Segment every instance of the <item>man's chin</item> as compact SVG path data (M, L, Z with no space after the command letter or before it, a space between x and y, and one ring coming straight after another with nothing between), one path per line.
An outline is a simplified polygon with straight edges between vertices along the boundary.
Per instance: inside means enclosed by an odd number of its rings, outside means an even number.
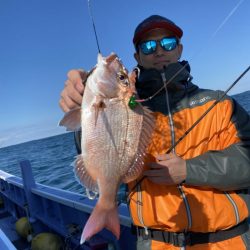
M160 71L167 67L170 63L168 62L164 63L158 63L153 65L153 68L159 70Z

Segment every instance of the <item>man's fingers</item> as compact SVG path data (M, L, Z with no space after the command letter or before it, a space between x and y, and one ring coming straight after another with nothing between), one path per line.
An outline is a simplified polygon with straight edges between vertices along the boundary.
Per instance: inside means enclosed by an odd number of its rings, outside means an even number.
M67 86L71 86L75 88L80 94L83 94L84 88L84 83L82 83L86 80L87 76L87 72L78 70L72 70L67 73L68 79L65 84Z
M66 114L67 111L68 113L70 109L68 107L65 102L63 98L61 98L59 102L59 105L61 108Z
M155 169L153 170L148 170L144 171L143 175L144 174L146 176L152 176L156 177L159 176L159 177L163 175L163 170L161 169Z
M173 153L169 153L171 154L160 154L156 156L156 160L160 161L164 161L169 160L176 157L177 156Z
M152 169L158 169L166 167L156 162L152 162L147 165Z
M64 112L67 112L75 108L79 107L79 104L75 102L69 97L66 95L62 95L60 100L59 103L60 106Z
M80 94L82 95L84 91L84 86L81 80L77 80L75 86L75 87Z
M157 155L156 158L156 160L160 161L169 160L170 158L169 154L160 154L162 155Z
M81 69L78 70L79 72L83 83L85 81L88 75L88 72Z
M85 71L81 70L70 70L67 75L68 77L67 81L65 82L65 86L62 92L61 93L61 98L59 101L59 105L64 112L69 112L69 111L78 107L81 106L82 102L82 98L84 90L84 86L83 81L84 83L86 79L88 75L89 74Z
M67 83L67 82L69 83L69 81L66 82L66 86L65 88L61 93L61 98L59 102L60 107L61 107L64 112L68 112L68 111L80 106L82 101L82 97L80 93L71 85L73 84L68 84Z
M65 88L61 93L61 97L64 99L67 104L71 105L71 101L76 104L81 105L82 101L82 93L79 92L76 88L76 87L72 81L68 80L65 83L66 87ZM84 87L82 84L82 89L84 89Z
M70 70L67 74L68 79L72 81L73 81L80 78L81 80L81 75L82 75L81 71L77 70Z
M66 79L65 85L66 90L69 94L75 94L74 91L77 90L77 92L81 95L82 95L84 90L84 86L81 79L79 77L78 79L72 80L68 79L67 81Z
M158 184L172 185L175 183L169 178L168 178L160 176L148 176L147 178L152 182Z
M67 74L68 79L71 81L73 81L80 80L82 83L85 82L86 79L88 75L88 72L85 71L81 69L77 70L70 70Z

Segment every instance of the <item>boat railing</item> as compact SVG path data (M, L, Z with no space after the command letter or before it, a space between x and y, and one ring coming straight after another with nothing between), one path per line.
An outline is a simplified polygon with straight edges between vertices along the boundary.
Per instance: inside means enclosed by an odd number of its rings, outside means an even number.
M21 168L22 178L12 175L0 170L0 193L4 200L4 205L6 209L13 217L18 219L22 214L27 216L33 228L37 232L41 232L47 229L54 231L65 237L69 237L78 230L80 233L90 214L96 203L96 200L89 200L86 195L48 186L35 182L30 162L26 160L20 163ZM119 212L121 227L122 227L121 232L124 231L128 232L131 224L131 221L127 207L127 205L123 203L119 205ZM44 228L40 227L44 224ZM77 242L79 239L75 238Z

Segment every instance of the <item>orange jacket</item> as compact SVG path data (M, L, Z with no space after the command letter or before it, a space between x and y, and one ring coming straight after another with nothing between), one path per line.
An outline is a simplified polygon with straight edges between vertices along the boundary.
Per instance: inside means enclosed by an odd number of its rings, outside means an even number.
M197 232L212 232L229 228L239 223L249 216L247 201L249 197L245 191L250 185L250 117L233 99L226 97L213 108L205 117L175 148L176 153L187 161L187 177L184 185L170 186L155 184L145 179L137 185L133 182L129 184L130 192L129 203L133 223L141 227L159 229L174 232L192 231ZM145 168L148 162L153 161L156 155L166 153L174 141L177 141L223 93L219 91L203 90L189 82L187 87L175 87L174 91L170 90L168 95L171 110L167 110L165 93L161 93L145 104L155 111L161 111L156 113L156 127L148 151ZM140 91L141 86L137 86L142 96L151 93ZM173 120L174 127L171 131L169 118ZM151 85L157 89L159 85ZM141 87L147 87L147 82L143 81L146 86Z

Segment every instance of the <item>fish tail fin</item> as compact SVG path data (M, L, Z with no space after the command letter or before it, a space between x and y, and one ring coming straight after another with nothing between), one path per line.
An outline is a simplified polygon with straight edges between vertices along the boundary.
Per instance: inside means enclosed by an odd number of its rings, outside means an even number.
M99 232L103 229L105 228L112 232L116 237L118 240L120 236L120 225L117 207L115 207L111 209L103 209L97 202L97 204L87 222L82 233L80 244L82 244L87 240L91 238L91 237Z

